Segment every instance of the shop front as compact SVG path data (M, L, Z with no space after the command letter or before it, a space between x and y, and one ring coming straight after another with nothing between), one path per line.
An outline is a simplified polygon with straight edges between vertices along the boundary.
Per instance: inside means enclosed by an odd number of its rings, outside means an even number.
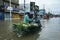
M0 12L0 20L4 20L4 13L2 12Z

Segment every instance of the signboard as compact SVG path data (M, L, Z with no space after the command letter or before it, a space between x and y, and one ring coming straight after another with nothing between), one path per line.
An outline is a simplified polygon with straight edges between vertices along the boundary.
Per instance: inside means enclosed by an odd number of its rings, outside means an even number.
M35 5L35 11L39 12L39 6Z
M30 2L30 11L33 11L34 10L35 2Z
M7 10L13 10L13 7L8 6Z

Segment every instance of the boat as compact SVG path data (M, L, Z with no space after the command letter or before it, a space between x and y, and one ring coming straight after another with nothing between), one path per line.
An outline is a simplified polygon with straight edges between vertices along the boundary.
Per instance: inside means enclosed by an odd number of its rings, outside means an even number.
M16 34L23 35L26 33L33 31L36 31L40 28L38 24L36 23L28 24L30 23L14 23L13 25L13 29Z

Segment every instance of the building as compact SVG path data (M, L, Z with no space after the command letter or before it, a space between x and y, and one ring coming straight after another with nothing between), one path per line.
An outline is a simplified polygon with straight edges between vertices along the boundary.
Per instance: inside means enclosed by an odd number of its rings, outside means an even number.
M39 10L39 14L42 18L45 13L45 9L41 9Z
M30 4L25 4L25 12L30 12ZM24 4L20 4L20 13L24 13Z
M3 1L4 0L0 0L0 21L1 19L4 20L4 10L3 7L4 9Z
M19 0L11 0L11 6L13 9L11 13L13 15L11 15L13 19L19 18ZM3 2L4 6L4 13L5 17L4 15L5 19L10 19L10 10L7 10L7 9L10 5L10 0L3 0L4 4Z

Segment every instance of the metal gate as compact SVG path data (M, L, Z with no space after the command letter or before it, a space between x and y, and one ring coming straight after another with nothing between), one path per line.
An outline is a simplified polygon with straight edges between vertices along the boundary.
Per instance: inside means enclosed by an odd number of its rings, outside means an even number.
M1 19L4 20L4 13L2 12L0 12L0 21Z

